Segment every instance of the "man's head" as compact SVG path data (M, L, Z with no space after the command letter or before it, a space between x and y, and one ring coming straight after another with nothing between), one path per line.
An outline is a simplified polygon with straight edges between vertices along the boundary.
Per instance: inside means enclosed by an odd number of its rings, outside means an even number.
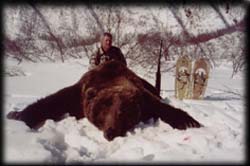
M101 40L100 43L101 41L101 46L102 48L105 52L109 50L112 45L112 35L110 33L106 32L101 36Z

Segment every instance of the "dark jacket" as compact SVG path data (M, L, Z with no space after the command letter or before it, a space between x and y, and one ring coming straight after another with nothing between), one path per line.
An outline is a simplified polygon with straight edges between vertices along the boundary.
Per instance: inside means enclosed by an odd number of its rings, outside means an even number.
M115 60L117 60L121 62L126 65L127 65L126 60L124 57L124 56L120 49L116 47L112 46L107 52L104 52L102 48L98 48L98 49L90 58L90 65L89 69L95 68L95 67L104 62L112 59Z

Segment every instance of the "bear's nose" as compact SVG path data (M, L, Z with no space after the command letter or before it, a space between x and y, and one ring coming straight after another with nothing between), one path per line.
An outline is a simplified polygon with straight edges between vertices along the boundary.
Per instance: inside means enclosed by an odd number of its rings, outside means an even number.
M109 141L113 140L115 136L115 130L111 128L107 129L104 133L104 137Z

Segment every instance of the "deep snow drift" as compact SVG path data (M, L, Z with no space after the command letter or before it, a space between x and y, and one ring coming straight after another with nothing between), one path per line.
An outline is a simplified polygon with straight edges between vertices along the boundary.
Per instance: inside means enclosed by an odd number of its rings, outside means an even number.
M161 162L165 163L170 162L182 162L186 163L193 162L245 162L245 102L244 93L245 89L244 80L245 76L244 73L238 73L235 77L231 78L232 68L230 64L224 63L219 67L211 70L210 77L204 100L186 100L180 101L174 98L174 74L167 73L163 73L162 78L162 95L171 105L183 109L205 126L202 128L188 129L183 131L175 129L160 120L147 124L139 123L133 131L127 132L127 137L117 137L111 142L106 141L101 132L85 119L77 121L73 117L69 117L59 122L54 122L48 119L44 126L37 131L30 130L23 122L11 120L6 120L5 115L9 112L15 110L21 111L25 107L40 98L55 92L60 89L76 82L87 69L87 61L82 59L63 63L30 63L24 62L19 65L14 60L6 60L4 69L9 72L11 71L19 76L11 76L4 75L4 161L8 163L34 162L51 163L94 162L110 162L114 163L121 162ZM134 70L137 74L145 78L144 70ZM154 85L154 80L146 78L150 82ZM20 69L22 72L16 73Z

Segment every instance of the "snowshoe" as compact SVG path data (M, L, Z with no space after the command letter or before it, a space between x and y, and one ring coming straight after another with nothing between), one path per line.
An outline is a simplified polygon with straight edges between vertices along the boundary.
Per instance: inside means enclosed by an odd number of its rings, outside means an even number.
M191 78L192 63L189 57L187 56L181 56L177 61L176 66L176 70L175 87L175 95L177 99L188 99L190 98L190 94Z
M203 99L204 95L206 89L209 76L209 69L208 60L204 58L199 58L201 59L196 60L194 66L193 74L192 75L192 98L195 99Z

